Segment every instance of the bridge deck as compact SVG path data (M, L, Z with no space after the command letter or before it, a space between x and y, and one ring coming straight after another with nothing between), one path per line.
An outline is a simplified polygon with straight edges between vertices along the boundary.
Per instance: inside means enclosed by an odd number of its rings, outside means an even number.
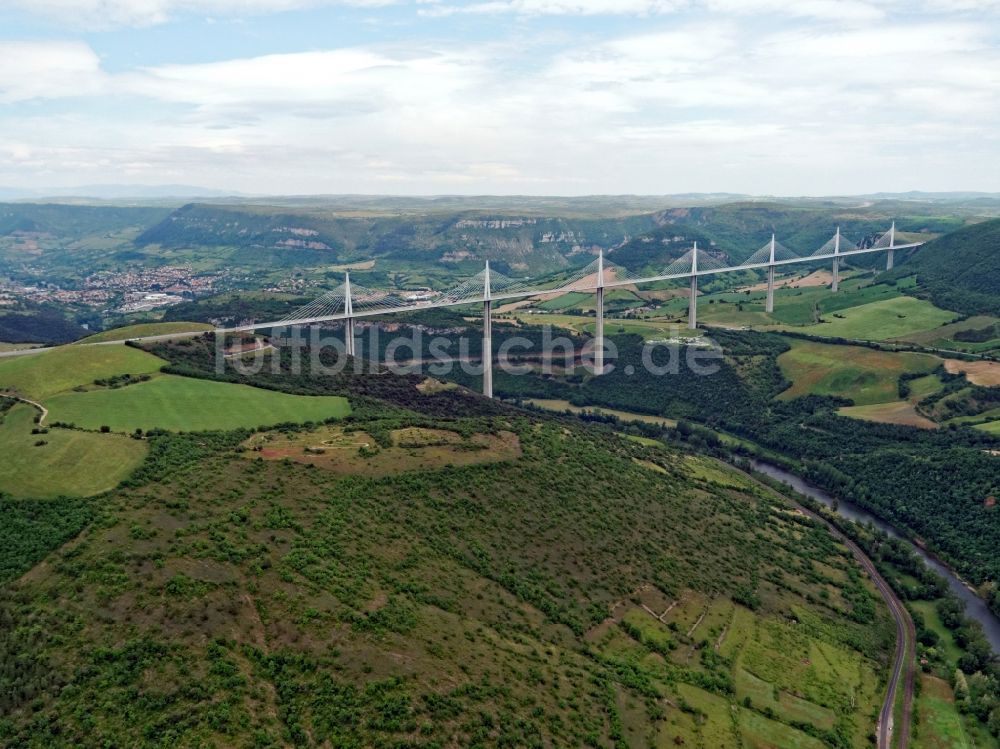
M695 273L691 271L607 281L599 285L607 289L638 285L663 281L715 275L740 271L765 269L773 267L813 263L882 252L912 249L920 246L924 243L910 243L886 247L875 247L831 253L726 267L698 269ZM486 302L485 287L483 293L468 297L423 301L407 306L397 306L380 309L346 311L330 315L300 319L255 323L249 325L216 329L220 333L247 332L260 329L307 325L437 308L452 307ZM488 298L494 303L527 298L544 294L596 291L599 286L595 277L594 281L582 280L561 287L520 289L508 292L492 292Z

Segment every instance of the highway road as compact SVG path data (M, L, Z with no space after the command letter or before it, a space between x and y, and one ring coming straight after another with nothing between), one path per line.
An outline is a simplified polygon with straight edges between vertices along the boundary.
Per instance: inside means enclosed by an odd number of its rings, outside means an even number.
M210 331L193 331L126 339L129 341L144 342L196 337ZM54 350L64 346L46 346L37 348L0 352L0 358L8 358L35 355ZM88 343L79 342L65 345L72 346L102 346L123 345L126 340L117 340Z

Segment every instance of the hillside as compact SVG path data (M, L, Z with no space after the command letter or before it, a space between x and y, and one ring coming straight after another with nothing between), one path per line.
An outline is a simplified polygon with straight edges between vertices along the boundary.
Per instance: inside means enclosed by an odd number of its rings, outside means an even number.
M577 406L602 407L676 419L690 419L749 440L784 456L807 478L836 496L850 499L925 540L932 549L984 590L992 608L1000 613L1000 596L992 583L1000 577L1000 562L991 551L1000 545L1000 530L993 512L983 503L1000 485L1000 462L993 453L1000 445L988 432L974 428L923 429L844 418L839 409L868 401L863 385L875 384L880 376L890 380L880 387L900 387L884 365L864 371L865 358L846 348L828 354L834 361L847 357L853 371L836 373L829 362L818 366L834 375L824 388L810 388L805 396L783 401L776 398L790 387L779 360L792 346L780 335L718 330L711 334L726 354L715 373L701 377L686 366L667 376L651 375L643 364L644 343L638 335L616 335L618 355L614 370L598 380L559 376L494 374L494 390L503 397L564 400ZM814 363L808 362L788 370L805 388ZM448 376L466 385L476 386L476 378L457 371ZM660 347L653 361L663 365L672 354L670 347ZM928 368L923 364L911 368L916 376Z
M260 374L266 387L347 396L353 409L346 419L272 429L190 434L154 432L129 442L149 448L144 463L119 488L96 499L0 500L0 742L13 746L559 746L866 747L879 709L894 632L885 607L849 551L826 531L736 471L676 448L555 417L534 415L417 377L351 375L320 377ZM209 340L153 347L191 372L211 351ZM50 393L29 371L17 370L21 388ZM119 365L102 354L86 375ZM99 392L125 398L142 383Z
M63 203L0 203L0 237L20 235L29 238L73 237L78 239L88 235L106 232L117 232L134 227L147 226L162 219L168 212L167 208L152 207L67 205Z
M955 230L965 224L961 212L950 213L937 206L929 204L902 204L892 201L881 201L861 207L827 202L773 202L755 201L668 209L655 215L657 228L636 237L615 252L612 257L616 263L632 269L663 267L685 251L697 240L704 249L724 253L730 261L739 263L768 242L774 232L781 243L801 255L808 255L828 241L838 225L846 239L852 242L871 242L894 220L909 233L934 235Z
M36 305L23 303L0 314L0 341L11 343L37 343L52 344L65 343L76 340L87 334L87 330L77 323L69 320L64 312L51 305Z
M915 272L920 286L940 308L954 309L969 315L985 314L1000 315L1000 219L977 224L940 237L917 250L906 264L897 271L897 276Z
M440 263L458 270L478 267L488 258L502 271L516 276L544 274L587 262L600 248L612 253L616 263L632 268L663 266L684 252L696 240L726 252L736 262L744 260L777 232L785 244L807 254L827 242L837 224L852 241L871 239L897 217L912 231L934 234L960 227L964 220L926 203L903 207L889 201L862 208L831 204L751 202L675 208L640 214L581 215L568 207L549 216L529 210L445 211L430 203L423 215L365 211L345 212L317 205L296 207L199 204L185 205L142 233L135 242L141 247L155 245L167 248L237 248L239 263L285 266L381 259L401 268L407 263Z
M565 218L478 212L443 213L432 210L420 217L358 213L345 215L318 208L292 210L267 206L229 206L193 204L182 207L141 234L136 241L139 246L157 245L168 248L199 246L238 248L241 262L288 267L357 261L390 260L399 268L408 263L439 263L455 269L479 269L487 258L501 271L515 275L540 275L584 262L571 259L582 254L589 262L589 254L600 248L608 249L656 226L652 215Z

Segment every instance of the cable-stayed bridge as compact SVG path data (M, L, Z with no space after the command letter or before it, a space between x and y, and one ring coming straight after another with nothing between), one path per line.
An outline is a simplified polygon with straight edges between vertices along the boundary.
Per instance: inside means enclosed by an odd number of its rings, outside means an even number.
M443 307L482 304L484 309L483 352L492 351L492 311L494 303L574 292L594 292L596 296L596 322L594 358L594 370L597 375L604 371L604 294L607 289L673 280L690 279L689 328L697 328L698 279L704 276L751 270L767 270L767 312L774 312L775 270L784 266L832 261L832 292L838 291L841 262L852 257L882 252L886 253L886 270L892 270L895 251L919 247L922 243L895 244L895 223L869 247L860 247L844 238L839 230L822 246L808 254L799 254L778 242L775 237L737 266L730 264L724 253L699 248L696 241L691 249L665 267L651 274L631 271L606 260L603 255L556 283L540 283L531 279L514 279L492 270L487 261L483 270L449 289L438 292L418 292L372 289L352 284L347 272L344 283L279 320L217 330L218 333L250 332L254 330L335 322L345 322L345 350L350 356L355 354L354 321L360 318ZM483 358L484 393L492 398L492 356Z

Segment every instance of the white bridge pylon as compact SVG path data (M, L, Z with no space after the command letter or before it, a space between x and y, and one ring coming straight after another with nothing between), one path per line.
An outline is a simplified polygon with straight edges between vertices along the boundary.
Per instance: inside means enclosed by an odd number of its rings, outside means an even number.
M703 276L763 269L767 274L766 310L773 313L776 267L832 260L831 291L838 292L841 262L850 257L881 252L887 253L886 270L894 268L894 251L920 247L923 243L896 244L894 224L869 247L860 247L845 240L838 227L833 237L812 253L800 256L774 238L738 265L728 265L725 253L699 248L697 244L662 269L649 274L631 271L608 261L602 251L595 260L556 282L543 283L509 277L490 269L488 260L483 271L442 292L414 292L372 289L352 284L349 273L345 273L345 282L279 320L218 329L217 333L245 332L263 329L344 321L345 325L345 350L348 355L355 355L354 326L358 318L470 304L484 304L483 392L492 398L492 315L494 303L575 292L594 292L596 296L596 324L593 371L597 376L605 372L604 349L604 298L606 289L690 278L688 325L694 330L697 326L698 278Z

